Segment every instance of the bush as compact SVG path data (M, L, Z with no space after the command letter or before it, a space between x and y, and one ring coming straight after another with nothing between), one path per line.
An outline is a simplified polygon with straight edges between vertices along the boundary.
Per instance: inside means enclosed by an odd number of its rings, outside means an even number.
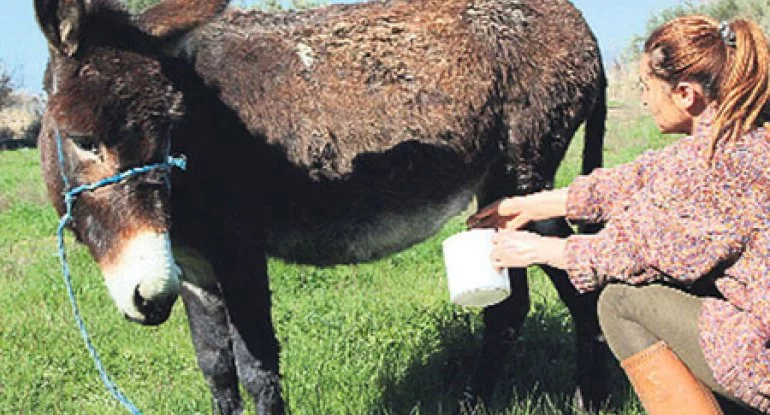
M770 29L770 4L765 0L703 0L697 1L687 0L679 4L663 10L649 19L646 26L646 30L644 34L633 37L626 51L620 59L625 62L636 61L641 53L644 42L654 29L666 22L680 16L699 14L706 15L718 20L732 20L738 18L744 18L752 20L758 23L767 34Z
M36 146L37 139L41 126L41 118L44 106L44 101L41 97L15 90L9 74L5 70L0 70L0 150L11 149Z
M0 63L0 109L1 109L9 105L11 100L11 93L13 92L13 88L10 75L2 63Z

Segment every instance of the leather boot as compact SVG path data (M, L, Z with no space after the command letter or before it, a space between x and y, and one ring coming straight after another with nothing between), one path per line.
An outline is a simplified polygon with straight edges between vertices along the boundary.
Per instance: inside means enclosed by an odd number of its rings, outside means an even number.
M722 415L723 413L712 392L694 376L686 366L664 342L660 341L640 352L622 361L621 365L641 402L648 414L653 415Z

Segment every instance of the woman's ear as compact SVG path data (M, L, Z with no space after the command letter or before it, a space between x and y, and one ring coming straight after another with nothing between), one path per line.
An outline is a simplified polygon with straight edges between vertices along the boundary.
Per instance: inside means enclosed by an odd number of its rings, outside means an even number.
M681 110L691 114L699 112L705 105L705 98L702 87L699 84L691 82L679 82L672 90L671 94L674 102Z

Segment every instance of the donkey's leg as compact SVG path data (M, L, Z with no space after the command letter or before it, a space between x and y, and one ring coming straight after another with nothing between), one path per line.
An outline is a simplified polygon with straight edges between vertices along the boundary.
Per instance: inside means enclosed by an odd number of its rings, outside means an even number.
M258 413L262 415L276 415L285 413L279 380L279 347L272 322L270 293L265 258L261 252L255 252L248 258L239 258L231 264L239 267L227 270L220 281L230 319L232 339L238 378L255 401Z
M238 383L234 358L231 346L229 322L223 299L217 287L206 289L198 287L185 281L181 288L180 294L184 304L187 315L198 363L213 395L215 405L219 413L223 415L238 415L242 413L242 404L238 389Z
M607 376L608 348L601 333L596 310L598 293L579 294L570 281L564 271L545 266L542 268L552 281L560 298L566 305L574 321L576 336L576 378L575 403L577 407L584 410L595 411L605 404L608 396L607 385ZM572 234L572 230L562 218L532 224L530 228L541 234L553 236L565 237Z
M529 290L525 269L508 269L511 288L511 295L498 304L485 308L483 313L484 327L481 354L478 359L470 385L466 386L464 394L459 405L469 411L477 406L480 401L489 401L502 371L502 361L520 335L520 330L529 311L530 305ZM501 162L493 166L479 195L479 208L514 193L516 183L515 172L507 168L505 164Z
M530 308L530 301L525 269L509 269L508 272L511 285L511 295L501 302L484 309L483 314L484 325L482 351L477 362L471 382L466 388L460 404L466 411L471 412L478 406L479 402L489 402L497 382L502 372L502 361L519 337L521 328Z

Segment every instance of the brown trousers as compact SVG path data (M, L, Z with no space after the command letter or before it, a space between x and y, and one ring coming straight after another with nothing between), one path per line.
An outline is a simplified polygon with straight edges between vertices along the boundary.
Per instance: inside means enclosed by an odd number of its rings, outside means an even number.
M610 283L604 288L599 298L598 310L599 320L606 339L613 353L621 361L637 353L662 340L672 349L698 379L717 394L734 402L740 402L717 383L699 345L698 320L704 298L695 296L678 289L660 284L637 286L615 283Z

